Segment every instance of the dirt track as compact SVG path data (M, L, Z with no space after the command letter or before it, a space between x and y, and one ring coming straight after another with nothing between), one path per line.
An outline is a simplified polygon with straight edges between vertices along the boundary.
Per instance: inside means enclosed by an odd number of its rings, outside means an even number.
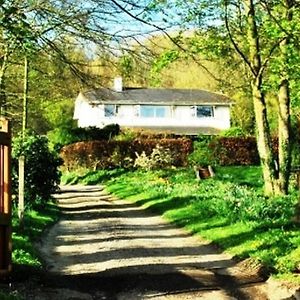
M98 186L85 187L81 186L62 187L62 192L56 196L59 204L63 211L63 218L52 227L38 246L41 255L45 261L48 272L40 274L31 287L24 292L26 299L58 299L63 300L88 299L124 299L128 300L143 299L211 299L217 300L230 299L269 299L264 292L266 285L255 268L248 268L242 263L237 264L229 255L221 253L212 245L195 237L191 236L183 230L177 228L160 218L131 203L116 199L105 193L102 187Z

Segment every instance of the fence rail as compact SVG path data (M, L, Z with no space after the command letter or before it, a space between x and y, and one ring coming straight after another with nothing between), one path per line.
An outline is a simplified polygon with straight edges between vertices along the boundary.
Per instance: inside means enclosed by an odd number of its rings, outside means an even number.
M0 276L8 274L11 270L11 259L12 245L11 236L12 232L11 227L11 135L9 122L5 119L0 118L0 123Z

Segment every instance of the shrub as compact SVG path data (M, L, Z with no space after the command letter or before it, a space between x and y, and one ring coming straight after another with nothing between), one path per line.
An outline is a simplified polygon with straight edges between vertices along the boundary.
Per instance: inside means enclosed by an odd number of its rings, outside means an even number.
M214 165L216 164L216 160L215 160L210 146L211 138L207 138L203 139L196 141L193 142L193 151L188 157L189 164L193 166L197 165L200 166L205 167L210 165Z
M137 128L123 128L118 135L114 137L114 140L129 141L151 139L149 140L162 139L174 139L175 135L171 133L165 132L156 132L152 130L149 130Z
M220 165L260 165L260 160L257 148L256 138L249 136L247 137L219 137L215 139L210 142L209 146L212 150L212 155ZM271 144L274 156L274 159L278 159L278 137L272 137Z
M137 133L135 131L128 128L127 128L120 130L119 134L113 137L113 140L118 141L132 141L136 139L137 137Z
M23 155L25 156L25 198L28 204L41 204L49 200L53 192L55 192L60 181L60 173L58 169L62 162L56 153L50 151L48 145L48 141L46 137L41 136L30 133L27 133L24 140L19 136L13 139L12 152L13 187L14 192L17 193L18 171L18 158Z
M253 137L219 137L211 142L210 146L212 150L212 154L220 165L258 165L260 160L257 149L256 139Z
M233 221L252 221L263 220L265 224L278 223L283 222L291 219L294 213L294 204L293 206L294 196L283 196L279 197L267 198L251 189L247 187L234 184L227 189L226 195L223 199L227 202L228 208L228 214Z
M76 137L77 141L99 140L109 140L113 137L119 134L120 130L120 128L118 124L110 124L101 129L96 127L78 128L73 129L72 132L75 137Z
M246 132L240 127L232 127L228 129L221 132L220 135L220 136L227 137L243 137L247 136Z
M163 139L159 140L147 139L147 140L121 141L95 141L79 142L63 147L60 153L64 162L64 166L69 170L73 170L82 167L91 169L100 169L121 167L128 168L133 166L133 163L137 157L136 152L139 156L144 152L146 156L149 156L158 145L164 149L169 149L172 157L172 163L176 166L183 166L187 164L187 157L192 148L192 144L190 140L184 139Z
M141 154L136 153L137 157L134 164L135 167L139 167L143 169L150 170L151 168L151 166L150 157L147 156L144 150Z
M135 167L139 167L148 170L163 168L169 167L172 166L173 158L172 160L172 155L169 149L164 148L160 145L156 145L149 157L144 153L144 150L140 156L138 153L136 153L137 157L134 164Z
M49 139L54 146L55 149L60 149L64 146L70 144L81 141L102 140L109 140L120 133L120 128L118 124L110 124L101 129L96 127L79 128L63 127L59 127L48 133Z

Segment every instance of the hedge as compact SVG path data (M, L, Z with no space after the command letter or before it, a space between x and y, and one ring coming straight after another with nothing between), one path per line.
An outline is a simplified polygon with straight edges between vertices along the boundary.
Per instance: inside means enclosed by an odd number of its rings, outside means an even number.
M136 157L136 153L140 154L144 151L148 156L157 145L170 150L172 154L174 166L183 166L187 165L187 158L192 150L192 141L188 139L149 139L145 140L123 141L89 141L79 142L65 146L60 150L60 155L64 162L64 167L69 170L75 169L79 167L83 167L95 169L122 167L128 167L132 166Z
M257 148L256 137L219 137L210 142L209 147L212 151L212 155L215 159L220 165L260 165L260 160ZM278 151L278 138L272 138L272 145L275 157L277 159Z

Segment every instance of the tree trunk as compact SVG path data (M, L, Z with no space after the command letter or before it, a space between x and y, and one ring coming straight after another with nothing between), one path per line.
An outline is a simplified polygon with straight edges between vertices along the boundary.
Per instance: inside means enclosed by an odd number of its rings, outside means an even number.
M259 39L255 15L255 5L253 0L244 0L247 10L247 16L248 32L247 37L249 45L249 57L252 75L252 92L256 124L256 129L257 145L261 163L264 181L264 191L266 195L275 195L275 180L276 174L271 142L269 124L267 118L267 110L264 93L262 89L262 70Z
M289 87L289 83L287 79L282 79L281 81L279 94L278 99L279 103L278 124L278 152L279 172L279 176L277 184L277 194L288 194L289 181L291 165L291 153L290 130L290 104Z
M256 134L258 151L260 158L262 168L264 183L264 191L265 195L274 195L276 191L275 190L275 180L276 178L274 161L273 154L271 146L269 126L267 119L267 113L265 100L264 95L261 90L261 86L258 82L254 81L252 85L253 96L254 108L256 123Z
M0 115L3 116L5 115L6 97L5 90L5 81L4 83L5 76L5 72L7 67L8 55L8 49L5 49L5 52L1 60L0 75Z
M288 75L286 70L288 62L288 54L289 38L287 35L280 44L281 57L282 61L282 65L280 85L278 97L278 105L279 109L278 116L278 151L279 173L279 178L277 184L277 193L282 194L287 194L288 192L290 174L291 162L291 148L290 133L291 129L290 118L290 91ZM285 9L284 16L289 23L292 19L292 14L291 9L294 4L294 0L285 0Z
M24 61L24 78L23 97L23 108L22 127L22 133L23 139L24 139L27 126L27 121L28 101L28 68L29 70L28 64L28 60L26 55L25 54Z

